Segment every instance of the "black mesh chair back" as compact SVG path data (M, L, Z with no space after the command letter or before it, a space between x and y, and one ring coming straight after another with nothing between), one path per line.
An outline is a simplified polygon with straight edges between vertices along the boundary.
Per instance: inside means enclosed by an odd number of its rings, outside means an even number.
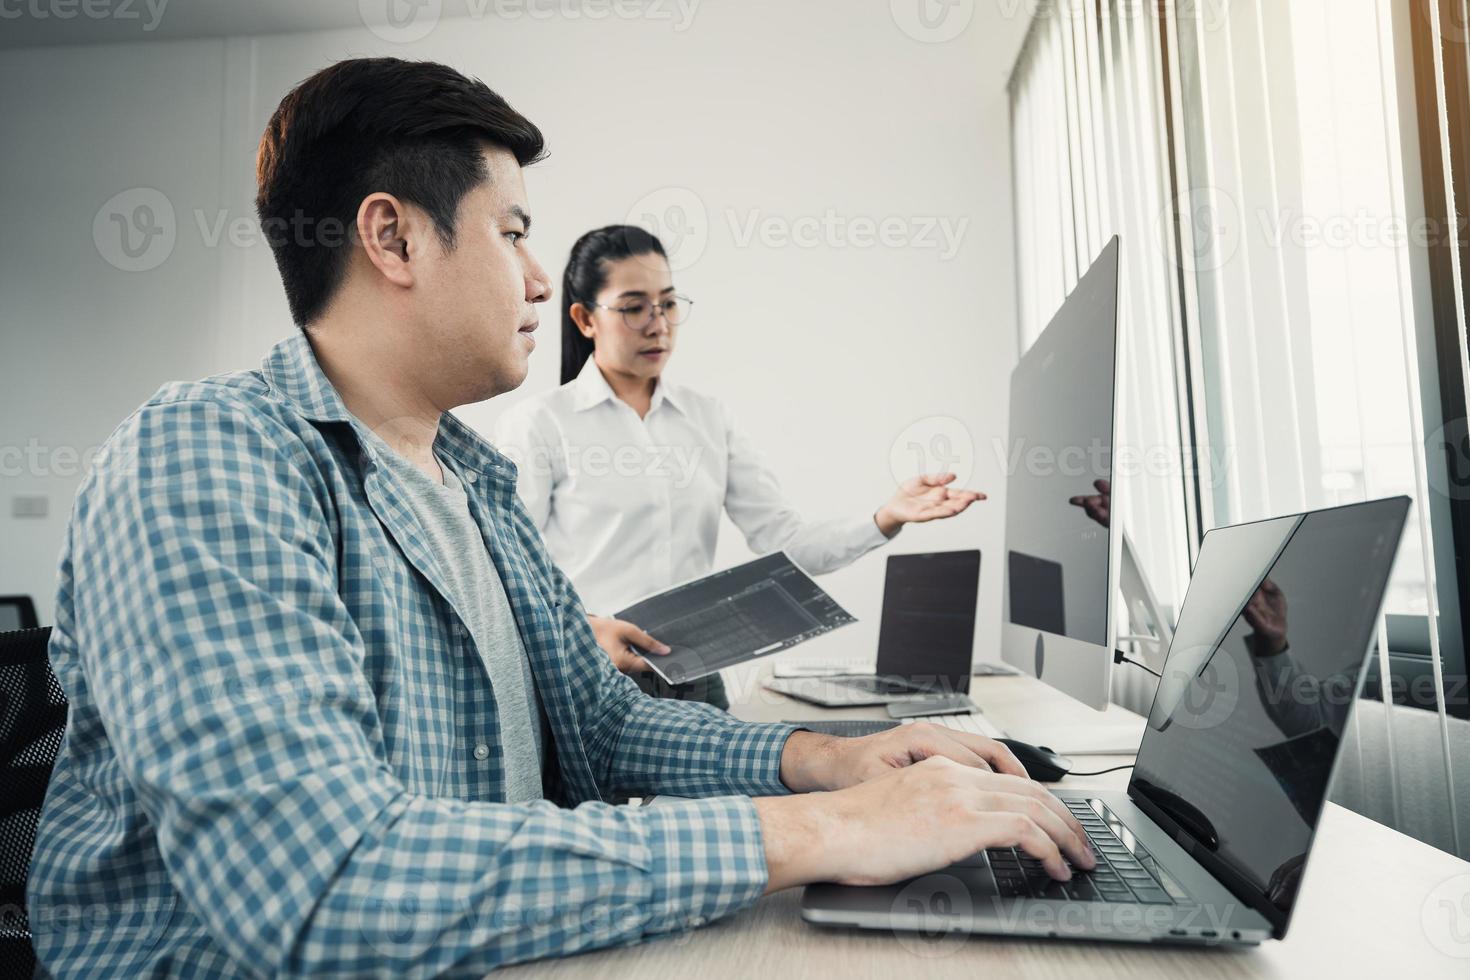
M52 768L63 738L67 713L67 700L50 667L47 651L50 627L0 633L0 977L32 977L36 966L25 902L25 887L38 819Z

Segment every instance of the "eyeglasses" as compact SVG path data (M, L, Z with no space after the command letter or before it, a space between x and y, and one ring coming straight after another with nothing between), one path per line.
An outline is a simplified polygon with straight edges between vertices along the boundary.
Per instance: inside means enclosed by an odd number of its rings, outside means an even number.
M620 313L625 324L631 330L642 332L651 326L657 315L661 312L670 326L678 326L687 321L693 301L684 295L677 295L656 304L645 300L634 301L624 306L615 307L598 304L590 304L591 308Z

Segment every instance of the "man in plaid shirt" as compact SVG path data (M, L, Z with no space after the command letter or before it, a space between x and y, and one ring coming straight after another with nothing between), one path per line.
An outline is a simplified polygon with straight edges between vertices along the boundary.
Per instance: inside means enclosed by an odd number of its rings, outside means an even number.
M929 871L989 846L1020 845L1065 879L1068 861L1092 866L1080 827L996 742L919 724L862 739L837 740L783 725L745 725L706 705L646 698L598 649L575 591L547 557L515 494L515 467L447 412L520 385L550 282L524 243L531 223L520 169L542 156L542 134L483 84L437 64L377 59L342 62L308 79L282 101L260 144L257 205L301 332L275 347L259 370L164 387L115 431L78 494L64 551L51 658L71 701L71 719L40 822L27 895L39 959L52 976L478 975L500 964L628 942L701 924L751 904L761 893L818 880L882 884ZM602 802L620 790L698 798L661 808L631 809Z

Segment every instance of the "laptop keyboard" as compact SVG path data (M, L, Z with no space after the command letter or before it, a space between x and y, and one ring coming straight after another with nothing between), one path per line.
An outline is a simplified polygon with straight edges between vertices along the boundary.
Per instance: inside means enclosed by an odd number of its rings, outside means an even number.
M832 683L868 694L883 695L898 695L926 693L924 689L905 682L902 679L876 676L850 676L830 679Z
M1015 848L989 849L986 854L1002 896L1120 903L1165 905L1188 901L1188 895L1157 863L1142 845L1134 840L1130 849L1108 825L1121 826L1115 818L1105 819L1100 813L1109 813L1100 801L1062 800L1086 831L1097 858L1097 867L1091 872L1072 866L1073 878L1067 882L1056 881L1047 874L1040 861Z

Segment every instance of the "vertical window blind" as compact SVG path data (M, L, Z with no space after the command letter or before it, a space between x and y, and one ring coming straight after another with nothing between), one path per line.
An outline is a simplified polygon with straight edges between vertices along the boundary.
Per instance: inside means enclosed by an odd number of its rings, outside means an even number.
M1470 725L1464 705L1464 644L1458 625L1456 533L1470 528L1461 511L1470 495L1470 440L1462 450L1452 436L1464 429L1466 376L1463 190L1457 202L1456 141L1469 142L1470 74L1465 56L1470 0L1046 0L1038 8L1010 81L1020 347L1027 349L1111 234L1123 241L1121 428L1115 436L1115 466L1126 470L1113 506L1162 602L1176 612L1200 538L1211 527L1402 493L1415 501L1379 625L1372 697L1355 714L1358 729L1337 797L1366 814L1448 850L1470 852ZM1466 493L1456 493L1457 451L1465 455ZM1424 112L1426 90L1440 111Z

